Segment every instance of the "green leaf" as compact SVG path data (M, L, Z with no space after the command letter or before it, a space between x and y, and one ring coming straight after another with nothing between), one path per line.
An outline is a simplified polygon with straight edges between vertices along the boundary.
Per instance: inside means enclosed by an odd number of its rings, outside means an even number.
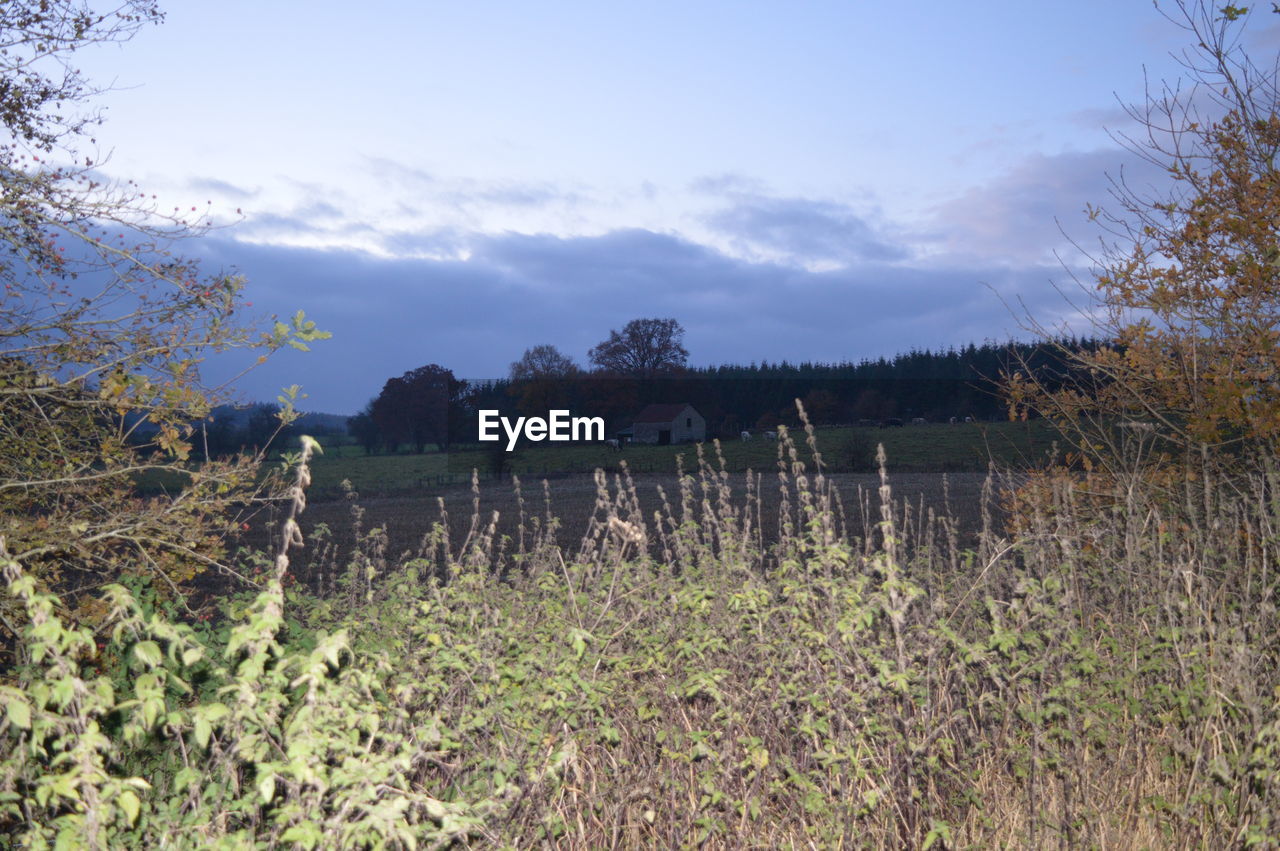
M257 788L264 804L270 803L274 795L276 776L274 772L266 772L258 779Z
M31 729L31 706L22 695L11 695L6 710L7 720L20 729Z
M125 790L117 797L117 803L124 812L131 826L136 823L140 812L140 801L137 795L133 792L129 790Z
M194 733L197 744L203 748L208 746L212 731L212 725L207 717L203 714L196 717L194 725Z
M140 642L134 647L134 654L137 659L149 667L154 667L160 665L163 657L159 646L154 642L149 640Z
M292 826L281 835L281 841L286 843L291 842L296 843L307 849L314 849L324 837L320 829L314 822L305 822Z
M62 798L80 801L80 794L76 786L74 778L67 775L60 775L54 779L51 785L52 792Z

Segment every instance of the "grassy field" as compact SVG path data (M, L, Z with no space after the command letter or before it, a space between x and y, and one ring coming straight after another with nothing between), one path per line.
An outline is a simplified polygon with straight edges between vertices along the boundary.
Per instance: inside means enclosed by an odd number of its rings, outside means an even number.
M893 473L985 473L993 463L1001 471L1038 466L1051 454L1057 434L1046 422L933 424L896 428L822 427L816 429L817 445L825 470L837 473L871 473L875 468L876 445L884 444ZM495 448L461 445L448 452L404 453L368 455L359 445L321 440L325 452L314 463L310 499L315 502L344 498L346 481L363 497L433 496L469 487L474 470L482 480L494 480ZM575 445L545 445L524 446L511 453L501 453L505 479L512 472L529 483L591 473L598 468L617 473L624 465L633 475L674 476L680 464L687 470L696 468L698 445L654 446L631 445L618 451L601 444ZM779 459L779 443L758 436L749 441L731 440L720 444L725 470L735 473L776 471ZM147 474L137 477L137 488L144 495L176 490L179 484L173 475ZM797 458L808 465L813 461L808 446L796 447ZM709 442L701 449L711 457L715 450Z
M357 446L340 446L315 459L309 509L301 521L308 536L321 524L331 533L327 545L335 552L351 552L359 535L376 528L384 529L390 555L416 551L427 528L440 517L440 502L443 498L452 536L466 536L477 513L483 526L497 513L497 535L514 536L522 516L555 514L562 544L583 535L597 506L596 468L611 472L610 487L617 490L622 464L633 476L637 499L646 517L662 509L662 496L678 493L677 464L687 471L695 470L698 446L630 446L619 452L599 445L539 446L514 452L508 464L522 483L519 494L510 479L495 480L488 474L493 451L469 449L447 453L367 455ZM847 527L859 530L866 524L866 503L878 485L878 476L871 472L877 442L885 444L895 494L917 515L948 510L964 536L974 535L981 524L980 499L990 462L1002 469L1020 469L1049 453L1055 433L1043 423L934 424L899 428L817 428L816 441L836 497L845 506ZM736 497L746 499L748 471L752 471L762 510L772 521L760 526L764 541L777 535L779 442L759 439L723 442L720 450ZM268 530L277 527L270 511L262 513L248 540L258 546L267 545ZM811 468L812 453L806 445L795 447L798 458ZM359 529L352 525L352 507L358 505L361 521ZM348 501L342 482L349 482L357 499ZM479 471L479 489L472 492L472 470ZM312 550L302 558L309 563L322 557ZM702 451L715 453L708 443Z
M1045 422L933 424L886 429L846 427L817 428L817 445L827 469L836 472L871 472L877 443L883 443L893 472L929 473L946 472L985 472L991 462L1000 468L1021 468L1045 460L1057 435ZM313 501L341 496L341 482L348 481L364 496L383 496L441 493L468 482L474 469L489 478L496 454L493 449L462 448L446 453L366 455L356 446L341 446L317 459L313 469ZM630 446L618 451L595 444L578 446L542 445L522 448L504 458L508 470L529 481L575 473L589 473L598 468L617 470L622 460L633 473L675 474L679 455L686 470L696 466L696 446ZM732 472L776 470L780 444L757 437L749 441L725 441L721 447L726 469ZM812 461L807 446L797 448L800 461Z
M497 535L516 536L521 516L555 515L561 544L582 537L597 507L596 468L610 472L610 487L616 491L622 464L632 475L638 502L647 518L663 508L661 495L678 493L677 464L688 472L696 468L698 446L630 446L620 452L598 445L581 446L541 446L514 452L509 465L522 482L519 494L508 477L497 481L488 474L492 450L465 450L443 453L367 455L357 446L339 446L314 460L309 509L301 520L308 537L320 526L328 530L325 555L314 549L301 556L302 561L315 564L355 548L359 537L372 529L385 529L387 551L393 556L415 552L429 526L441 517L440 499L444 501L451 535L461 540L476 523L483 526L497 513ZM963 538L974 536L981 525L981 497L990 462L1004 470L1024 468L1050 451L1055 433L1041 423L941 424L886 429L818 428L814 434L835 496L845 508L844 524L851 530L862 530L867 522L867 504L878 485L878 476L870 471L877 443L885 444L895 495L918 517L930 511L951 513ZM721 452L737 500L747 499L747 472L754 473L753 487L760 497L760 510L771 520L760 527L763 542L777 536L779 442L755 439L722 443ZM265 547L278 523L269 509L259 516L246 542ZM812 453L806 445L795 447L797 457L811 468ZM349 482L356 499L348 501L342 482ZM472 491L472 470L479 471L479 489ZM360 526L353 525L352 507L358 507Z

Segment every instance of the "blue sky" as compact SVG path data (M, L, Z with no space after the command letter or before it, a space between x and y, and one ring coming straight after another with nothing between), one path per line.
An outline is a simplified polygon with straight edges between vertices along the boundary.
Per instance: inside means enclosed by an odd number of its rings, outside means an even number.
M212 270L236 268L248 276L255 315L303 309L335 337L307 354L282 356L240 382L243 399L272 398L281 385L301 383L314 410L353 413L392 376L433 361L464 377L500 377L527 347L550 342L583 364L588 349L632 318L672 316L684 325L692 363L845 360L1021 335L1010 307L1022 302L1048 325L1071 318L1057 290L1086 266L1059 228L1086 245L1097 238L1081 213L1086 203L1107 202L1108 172L1156 183L1160 176L1132 161L1106 132L1131 130L1117 101L1141 102L1144 80L1178 75L1170 54L1188 39L1147 2L867 4L855 2L447 3L261 3L166 2L167 21L123 46L98 49L80 64L88 75L116 88L101 99L108 122L97 135L112 175L135 180L173 206L212 203L217 220L233 224L190 246ZM1251 38L1274 51L1272 16L1258 15Z

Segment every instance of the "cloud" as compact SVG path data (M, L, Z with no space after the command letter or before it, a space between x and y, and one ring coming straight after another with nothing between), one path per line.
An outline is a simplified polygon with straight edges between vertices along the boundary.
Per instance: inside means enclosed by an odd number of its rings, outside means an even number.
M288 315L300 308L335 338L315 345L311 353L286 352L240 382L246 399L271 399L282 385L302 383L313 409L349 414L378 392L386 379L427 363L442 363L460 377L488 378L504 376L510 363L531 345L550 342L582 363L589 348L634 317L676 317L687 330L686 344L695 364L792 360L837 361L889 355L909 349L1005 338L1017 332L1017 324L989 285L1013 303L1021 297L1040 315L1052 314L1059 299L1047 282L1056 275L1049 267L997 268L977 265L923 268L867 261L857 267L817 273L790 264L746 261L672 234L631 228L588 237L516 234L462 236L471 251L465 259L388 259L353 250L329 250L204 240L208 263L241 269L250 277L251 313ZM213 362L212 374L228 376L241 364Z
M770 194L767 186L759 179L736 173L723 173L718 175L703 176L690 182L689 190L696 194L725 197L764 196Z
M903 246L891 244L880 236L864 218L856 214L847 206L831 202L803 199L749 197L706 217L706 224L729 237L734 248L747 256L756 255L809 266L824 264L846 264L907 259L909 253Z
M1004 264L1054 264L1059 256L1069 263L1081 263L1082 255L1073 243L1087 248L1101 232L1087 220L1086 206L1116 208L1112 179L1124 180L1128 186L1142 193L1158 192L1167 185L1167 176L1155 166L1117 147L1086 152L1070 152L1054 155L1033 155L1015 164L997 178L936 206L928 223L916 234L920 241L950 258L985 258L985 262Z
M1124 132L1135 125L1132 117L1124 106L1118 103L1113 106L1102 108L1093 108L1076 110L1067 115L1067 120L1074 126L1088 130L1104 129L1110 132Z
M443 204L455 210L472 212L489 207L526 208L543 208L556 205L573 205L585 200L583 191L566 189L551 182L502 179L481 180L473 178L446 177L383 157L367 157L366 169L391 195L412 197L421 202Z
M247 200L255 197L259 194L259 189L247 189L221 179L209 178L191 178L186 184L189 189L201 193L209 193L233 200Z
M590 234L479 230L460 216L447 226L402 219L363 220L340 216L341 199L305 196L286 213L256 218L231 236L219 234L200 243L210 263L245 271L255 311L288 315L300 308L335 337L306 354L287 352L240 383L247 399L271 399L280 386L303 383L314 409L349 414L378 392L386 379L427 363L440 363L464 378L499 378L528 347L548 342L583 363L590 348L635 317L675 317L687 330L686 343L695 364L860 360L911 350L1028 336L1017 318L1024 310L1046 327L1089 331L1054 285L1073 293L1071 274L1089 280L1082 263L1071 253L1054 256L1067 245L1054 220L1072 230L1070 213L1107 199L1108 172L1118 173L1124 152L1103 150L1027 157L992 180L936 206L924 220L906 225L835 200L775 197L757 182L734 175L704 178L687 188L714 206L701 214L702 237L644 227L618 227ZM562 189L513 188L509 202L535 204L572 194ZM403 179L446 195L464 185L421 172ZM1123 172L1136 186L1160 184L1159 170L1129 163ZM479 204L498 201L502 188L494 181L468 183ZM210 369L231 376L232 365L218 361Z
M833 200L778 196L762 181L735 172L699 177L688 184L690 194L711 198L718 205L698 218L720 240L721 247L736 256L757 262L772 262L803 267L815 271L868 262L887 262L907 259L912 254L908 247L890 240L873 216L860 212L848 203Z

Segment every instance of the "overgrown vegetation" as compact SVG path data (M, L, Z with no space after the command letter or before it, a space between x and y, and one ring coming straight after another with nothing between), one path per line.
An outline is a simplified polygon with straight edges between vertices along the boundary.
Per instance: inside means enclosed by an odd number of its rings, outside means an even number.
M11 557L5 560L9 592L24 607L23 658L7 685L0 801L11 839L93 845L400 847L456 841L485 845L828 845L969 847L1067 845L1217 847L1248 840L1277 843L1278 636L1270 564L1277 519L1261 480L1248 493L1221 493L1213 518L1232 535L1170 523L1158 501L1119 493L1110 518L1093 517L1066 479L1053 483L1053 510L1029 516L1016 541L987 528L977 549L961 550L949 520L904 524L886 479L882 518L853 536L824 475L797 462L790 441L782 443L777 485L786 493L777 544L762 545L764 517L739 508L713 458L686 476L660 517L640 516L626 475L599 479L599 506L585 537L570 545L552 517L530 507L514 537L498 539L480 514L459 542L438 522L406 559L388 560L378 529L364 531L339 574L290 566L290 544L260 568L260 590L230 599L217 620L186 625L134 589L109 587L110 617L98 633L68 622ZM302 457L295 505L301 509L308 458ZM313 565L326 564L321 534ZM285 541L298 542L291 515Z
M34 201L4 212L30 252L6 267L3 449L0 618L12 663L0 675L0 838L19 847L329 848L498 847L1280 847L1280 634L1275 595L1280 524L1273 405L1273 268L1265 232L1274 237L1274 114L1249 113L1272 88L1246 85L1199 137L1208 172L1182 171L1193 193L1168 208L1177 232L1139 231L1157 242L1160 262L1142 245L1101 280L1114 305L1144 310L1119 348L1089 356L1103 381L1064 389L1013 379L1011 401L1057 419L1068 435L1117 435L1080 442L1079 466L1037 470L1017 489L986 491L975 537L947 516L896 505L882 447L878 516L851 509L828 475L812 428L800 448L783 428L772 478L744 477L740 495L720 447L687 470L656 511L643 510L628 468L596 473L596 506L585 531L561 527L551 491L519 501L510 534L475 499L469 527L459 538L445 512L402 557L352 500L352 547L336 547L327 528L301 533L316 442L302 438L276 547L226 556L217 535L243 491L217 464L188 469L186 423L208 403L186 354L242 343L270 347L320 336L302 317L261 337L229 329L238 282L193 289L186 266L83 266L152 305L121 326L99 322L91 299L62 326L58 289L75 281L45 237L59 228L94 247L96 238ZM239 584L214 605L183 594L179 571L208 562L233 570ZM1243 10L1188 10L1218 73L1234 73L1221 39ZM130 487L133 475L163 465L191 481L170 498L141 499ZM18 97L0 115L16 138L47 145L37 111ZM123 436L140 415L157 425L156 445L143 453ZM4 174L59 191L67 174L25 171L12 159ZM98 571L97 607L86 607L82 572ZM29 3L35 25L66 7ZM1145 382L1151 374L1188 378L1172 388ZM1136 409L1152 419L1115 430ZM252 461L227 462L249 478Z

